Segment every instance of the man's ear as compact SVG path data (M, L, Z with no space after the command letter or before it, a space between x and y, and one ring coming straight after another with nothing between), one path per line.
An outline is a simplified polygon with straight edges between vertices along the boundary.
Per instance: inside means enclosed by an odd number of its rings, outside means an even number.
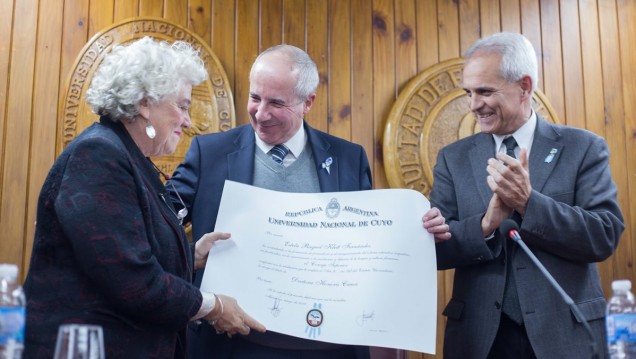
M518 82L522 92L522 96L530 96L532 92L533 82L532 78L530 76L526 75L525 74Z
M310 112L312 106L316 97L316 95L317 94L313 93L306 98L303 104L303 115L305 115Z

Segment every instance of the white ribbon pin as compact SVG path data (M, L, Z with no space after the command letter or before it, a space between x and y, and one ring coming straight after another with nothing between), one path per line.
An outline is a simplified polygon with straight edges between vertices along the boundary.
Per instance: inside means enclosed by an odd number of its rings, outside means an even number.
M551 162L558 151L556 148L552 148L549 153L544 160L545 163L551 163Z
M322 164L322 168L326 169L329 175L330 173L330 166L333 162L333 161L332 157L328 157Z

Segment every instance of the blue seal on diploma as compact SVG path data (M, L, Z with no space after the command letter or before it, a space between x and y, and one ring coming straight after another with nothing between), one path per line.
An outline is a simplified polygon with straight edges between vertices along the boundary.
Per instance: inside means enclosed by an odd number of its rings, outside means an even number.
M305 331L309 339L310 338L315 338L320 335L320 327L322 324L324 318L322 312L320 303L314 303L313 308L307 312L306 318L307 326Z

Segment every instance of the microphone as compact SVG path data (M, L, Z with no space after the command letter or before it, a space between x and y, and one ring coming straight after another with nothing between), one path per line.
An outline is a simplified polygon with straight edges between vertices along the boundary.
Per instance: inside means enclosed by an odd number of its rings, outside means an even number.
M570 308L577 320L581 322L589 335L591 342L592 358L598 358L598 352L595 338L587 321L572 298L568 295L523 241L519 233L519 225L512 219L505 219L499 228L500 233L505 237L511 239L519 245L532 261L539 269L561 296L563 300Z
M518 224L514 220L509 218L503 221L499 228L499 231L504 237L513 239L514 241L518 243L522 241L520 236L518 232L519 228Z

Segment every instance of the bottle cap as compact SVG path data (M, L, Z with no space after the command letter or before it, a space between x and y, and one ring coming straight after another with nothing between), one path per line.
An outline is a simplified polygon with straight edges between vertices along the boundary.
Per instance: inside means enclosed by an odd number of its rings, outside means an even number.
M630 280L623 279L625 280L614 280L612 283L612 290L620 290L627 291L631 290L632 285Z
M14 264L0 264L0 277L7 277L13 279L17 279L18 271L18 266Z

